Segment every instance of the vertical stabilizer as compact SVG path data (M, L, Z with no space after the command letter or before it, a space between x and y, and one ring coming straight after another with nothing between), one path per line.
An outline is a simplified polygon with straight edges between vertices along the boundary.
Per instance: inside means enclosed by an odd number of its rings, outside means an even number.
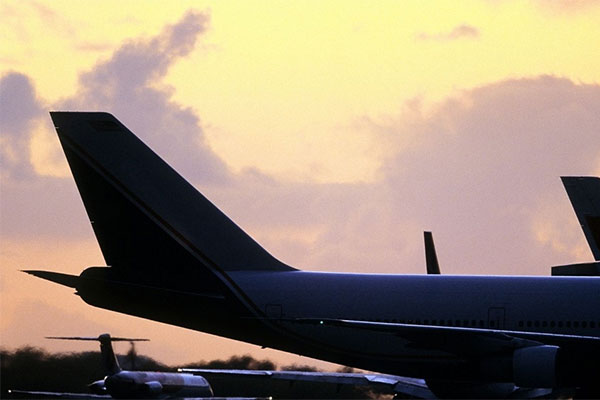
M121 371L121 369L116 356L113 349L110 334L106 333L107 334L102 334L97 338L100 342L100 346L103 366L104 367L105 375L108 376L113 375Z
M426 262L427 274L441 274L433 239L432 232L426 231L424 233L424 239Z
M111 114L98 112L50 112L53 122L107 265L119 270L145 274L160 280L167 274L190 274L190 270L201 266L220 275L223 271L254 270L284 271L293 269L272 256L218 209Z
M596 261L600 261L600 178L596 177L561 177L562 181L586 238L586 239Z

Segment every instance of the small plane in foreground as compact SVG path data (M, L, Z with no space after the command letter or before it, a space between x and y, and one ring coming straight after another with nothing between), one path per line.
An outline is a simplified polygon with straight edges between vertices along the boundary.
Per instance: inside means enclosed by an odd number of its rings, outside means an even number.
M88 385L91 394L67 393L39 392L12 390L8 393L15 395L68 398L122 398L131 399L135 398L150 399L158 398L162 399L175 398L179 399L188 398L213 398L212 388L204 377L187 373L133 371L121 369L112 346L113 341L145 341L149 339L125 338L111 337L110 334L102 334L97 337L47 337L51 339L99 341L105 377Z
M79 276L39 270L25 272L72 288L90 305L366 370L424 379L431 390L439 397L508 397L523 389L577 390L581 393L600 394L600 279L596 276L456 276L440 274L414 275L326 273L297 270L272 256L159 157L111 114L98 112L50 112L54 125L107 265L86 268ZM600 183L600 178L578 178L596 188ZM578 266L566 266L571 272Z

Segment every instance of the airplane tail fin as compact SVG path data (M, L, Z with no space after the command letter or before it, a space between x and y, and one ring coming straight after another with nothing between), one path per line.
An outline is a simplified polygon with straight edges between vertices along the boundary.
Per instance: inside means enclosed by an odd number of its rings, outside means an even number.
M190 277L185 271L197 269L199 264L218 276L226 275L227 271L246 270L284 271L293 269L273 257L192 186L111 114L99 112L50 112L52 119L107 265L115 269L156 277L164 276Z
M600 261L600 178L596 177L561 177L562 181L584 233L589 246L596 261Z
M149 339L137 338L128 338L112 337L107 333L99 335L98 337L45 337L48 339L68 340L91 341L99 341L100 345L102 360L106 377L107 376L113 375L121 371L121 367L120 367L112 346L112 342L117 341L127 341L131 343L138 341L149 341Z
M438 275L441 273L438 261L432 234L433 233L429 231L424 231L424 242L425 248L426 264L427 274L431 274Z

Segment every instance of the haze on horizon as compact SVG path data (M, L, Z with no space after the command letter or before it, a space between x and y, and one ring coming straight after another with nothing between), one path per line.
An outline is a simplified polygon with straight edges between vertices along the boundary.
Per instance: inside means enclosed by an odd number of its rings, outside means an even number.
M24 275L20 269L41 268L77 274L85 267L104 263L47 113L50 109L101 110L113 113L271 253L295 267L314 270L401 273L425 273L422 230L433 230L443 273L548 275L552 265L591 260L591 256L560 181L560 175L600 175L600 58L596 53L600 35L600 1L478 1L459 2L381 2L375 6L353 1L317 3L227 2L145 2L143 8L137 2L7 1L0 3L2 46L0 50L0 235L1 295L0 346L11 349L30 343L56 351L83 351L79 344L43 343L43 335L112 335L152 337L144 353L170 364L249 353L281 364L313 362L304 358L90 307L67 289Z

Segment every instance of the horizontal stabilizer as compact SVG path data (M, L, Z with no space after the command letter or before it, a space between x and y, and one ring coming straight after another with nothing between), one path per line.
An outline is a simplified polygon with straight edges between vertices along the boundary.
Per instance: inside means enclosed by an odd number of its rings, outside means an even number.
M24 270L21 272L24 272L46 280L48 280L59 284L73 288L76 288L79 281L79 276L72 275L61 273L47 271L37 270Z
M88 341L101 341L105 340L114 342L117 341L125 341L129 342L140 341L148 341L151 339L141 338L131 338L113 337L108 334L104 334L97 337L72 337L52 336L44 337L47 339L67 340Z

